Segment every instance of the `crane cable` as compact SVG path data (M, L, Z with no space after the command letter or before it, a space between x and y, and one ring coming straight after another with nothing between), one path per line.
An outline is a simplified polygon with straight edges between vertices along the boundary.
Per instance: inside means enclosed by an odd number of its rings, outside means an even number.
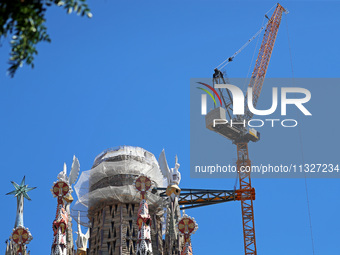
M254 49L254 50L250 64L246 78L243 86L242 91L246 91L246 85L248 84L248 80L251 70L251 68L253 64L254 59L257 49L260 37L258 37L255 48ZM265 21L265 17L264 16L262 23L262 27Z
M214 69L219 69L219 70L223 68L233 60L235 56L237 56L242 50L248 46L250 42L254 40L262 31L265 28L268 22L267 22L264 27L263 25L258 32L250 39L236 52L230 57L226 59Z
M267 15L276 5L276 3L274 6L265 13L264 17L268 18L268 20L265 25L264 24L256 34L252 37L237 51L230 57L226 59L215 68L216 69L220 70L222 69L233 60L235 56L236 56L245 48L257 37L261 34L261 33L267 26L267 25L270 21L270 20Z
M309 200L308 189L306 173L304 171L304 176L306 195L307 206L308 210L309 222L311 236L311 240L313 255L315 255L314 242L312 224L311 213ZM288 26L287 15L285 19L286 21L286 26L287 30L288 42L289 48L290 60L292 75L293 84L295 84L295 79L293 65L291 49L289 34ZM304 159L303 146L302 135L300 125L298 125L298 129L300 145L302 161L302 162L304 166Z

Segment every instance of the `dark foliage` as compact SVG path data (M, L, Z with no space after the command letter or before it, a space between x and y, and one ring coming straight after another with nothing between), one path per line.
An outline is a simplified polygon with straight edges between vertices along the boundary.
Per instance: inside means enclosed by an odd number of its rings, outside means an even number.
M0 39L11 36L11 48L8 73L12 77L14 76L18 68L25 63L33 68L34 66L34 56L38 54L36 47L37 44L42 41L50 42L51 40L47 33L47 29L45 25L45 16L47 8L52 5L62 6L69 13L75 12L79 15L83 16L86 15L91 18L92 16L85 0L15 0L0 0Z

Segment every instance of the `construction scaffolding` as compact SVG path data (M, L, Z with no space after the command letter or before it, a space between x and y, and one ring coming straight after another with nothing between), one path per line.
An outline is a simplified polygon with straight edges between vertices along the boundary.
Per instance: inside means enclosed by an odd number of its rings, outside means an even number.
M78 200L72 209L72 215L74 219L78 219L78 212L80 212L80 223L85 226L90 227L89 249L88 254L136 254L136 249L138 228L137 225L137 217L139 205L141 198L140 193L135 189L134 183L139 176L144 175L150 177L152 188L164 187L166 180L159 168L158 163L153 154L139 147L124 146L107 150L96 157L92 169L82 173L74 189L78 197ZM162 234L164 207L164 199L157 194L149 192L147 196L147 201L152 223L151 228L151 237L153 254L162 254L163 250Z

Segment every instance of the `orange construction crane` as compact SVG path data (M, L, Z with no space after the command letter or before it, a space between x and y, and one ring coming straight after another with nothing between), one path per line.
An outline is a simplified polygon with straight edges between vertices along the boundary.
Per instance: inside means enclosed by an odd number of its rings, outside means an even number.
M250 169L251 163L249 158L248 147L249 141L257 142L260 138L260 134L256 130L248 128L239 124L233 125L221 125L224 127L210 125L209 121L213 119L220 119L220 116L224 116L228 115L230 119L238 123L247 123L253 117L253 113L249 110L246 104L244 115L233 116L231 112L233 105L233 100L228 89L216 88L223 102L224 108L220 107L214 109L206 115L206 122L208 128L231 140L237 147L237 167L240 187L237 191L237 200L241 201L243 227L245 255L257 255L255 233L254 216L253 201L255 198L255 191L251 184L251 179L250 172L240 170L243 169ZM283 12L288 12L278 3L270 19L266 14L265 17L269 20L265 26L265 31L253 73L248 87L252 87L252 95L254 108L258 101L272 52L277 35ZM215 88L217 84L230 84L217 67L213 76L213 82ZM264 28L264 27L253 37L236 53L221 64L224 66L229 62L233 61L234 57L258 35Z
M253 202L255 199L255 189L251 186L251 173L240 169L250 169L251 163L249 158L248 147L249 140L255 142L260 141L260 133L253 129L249 129L245 126L238 124L229 125L230 121L224 125L213 125L212 119L223 119L228 115L230 120L236 123L246 123L254 116L246 104L244 115L232 116L233 100L229 90L220 88L216 85L230 84L228 80L220 70L230 62L252 41L265 29L265 32L253 72L248 87L252 88L252 92L253 106L255 107L259 98L266 73L272 52L281 20L283 12L289 13L278 3L275 10L270 19L266 14L265 16L269 21L232 56L225 60L214 70L213 79L213 84L218 92L224 107L215 108L206 115L206 122L207 128L231 140L237 147L237 167L240 187L236 190L219 190L197 189L181 189L179 197L178 203L183 209L187 209L216 204L234 201L241 201L244 242L245 255L257 255L255 232ZM160 191L159 195L166 198L166 188L154 188L153 193ZM199 82L201 84L210 87L209 85Z

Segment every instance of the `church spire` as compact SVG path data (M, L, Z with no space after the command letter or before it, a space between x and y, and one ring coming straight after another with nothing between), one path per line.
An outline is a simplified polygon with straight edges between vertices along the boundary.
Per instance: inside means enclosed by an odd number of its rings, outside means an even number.
M184 214L182 218L179 220L178 224L178 228L181 234L184 235L184 244L183 249L181 253L181 255L193 255L191 241L191 235L195 233L195 232L198 228L198 226L194 218L187 216L189 215Z
M24 198L31 200L27 193L37 187L29 188L25 183L25 178L24 176L20 184L20 185L12 181L12 183L15 189L5 195L14 195L17 199L17 207L16 218L14 228L8 244L6 249L11 249L13 251L8 251L6 250L6 254L18 254L22 255L26 254L26 246L33 238L28 228L24 227L23 215L24 203Z
M141 200L138 212L137 222L138 228L138 235L137 248L136 255L153 255L152 249L151 236L151 218L149 212L148 205L146 199L146 195L147 191L151 189L151 181L147 176L141 175L135 182L135 188L140 192L141 196Z

